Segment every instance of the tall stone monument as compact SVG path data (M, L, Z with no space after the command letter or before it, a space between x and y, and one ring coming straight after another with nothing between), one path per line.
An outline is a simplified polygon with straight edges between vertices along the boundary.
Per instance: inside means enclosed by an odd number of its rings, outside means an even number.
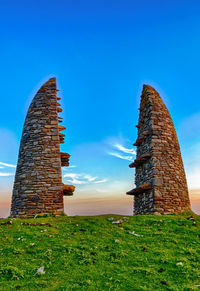
M128 166L131 168L135 167L135 186L137 187L126 193L129 195L134 195L134 214L160 214L179 213L190 210L190 204L187 185L179 144L173 122L167 109L161 98L154 88L148 85L144 85L141 97L139 120L137 127L138 129L138 136L136 141L133 145L137 147L137 155L135 161Z
M60 144L64 142L64 134L60 133L66 128L58 123L62 123L62 118L57 115L62 111L58 102L57 91L56 78L52 78L41 87L33 99L28 111L25 121L21 140L13 190L11 210L11 216L16 217L23 217L33 216L37 214L51 213L56 214L60 214L64 213L63 196L67 196L72 195L75 187L71 185L64 185L62 182L62 177L61 166L69 166L69 154L60 152Z

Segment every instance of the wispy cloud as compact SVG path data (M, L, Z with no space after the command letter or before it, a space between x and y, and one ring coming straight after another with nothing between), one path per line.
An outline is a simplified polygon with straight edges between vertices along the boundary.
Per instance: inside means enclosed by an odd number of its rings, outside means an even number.
M104 183L108 181L108 179L101 179L103 180L96 181L93 183L97 184Z
M125 146L125 144L129 144L129 141L124 139L125 138L119 137L121 138L112 138L108 139L108 143L110 148L110 150L107 150L107 154L108 154L117 158L130 161L133 161L136 154L135 150L132 148L128 148L130 147Z
M68 177L73 179L74 178L78 177L80 175L73 173L67 173L69 174L64 174L64 177Z
M134 149L130 149L123 146L119 144L115 144L115 147L122 152L134 155L136 155L136 153Z
M84 178L88 180L90 182L96 181L95 180L99 177L93 177L90 175L85 175Z
M94 177L90 175L86 174L69 173L63 175L64 178L67 178L67 181L74 184L81 185L92 183L103 183L107 182L107 179L98 180L98 177Z
M88 182L84 181L86 180L80 179L80 175L75 173L67 173L66 175L65 173L63 177L68 179L66 180L70 182L70 183L77 184L82 185L80 184L85 184Z
M0 162L0 165L7 167L17 168L16 167L16 165L6 163Z
M13 173L4 173L0 172L0 177L2 177L11 176L15 174Z
M108 152L109 155L114 156L121 159L131 161L135 160L134 159L134 157L132 156L127 156L113 152Z
M76 165L72 165L67 167L62 167L63 172L64 171L68 171L73 168L74 168L78 167Z
M5 169L5 171L7 170L8 171L7 167L12 168L16 168L16 167L15 165L2 162L0 162L0 169L2 169L4 171ZM12 176L14 175L14 171L12 174L12 172L0 172L0 177L7 177ZM12 171L12 169L10 169L8 170Z

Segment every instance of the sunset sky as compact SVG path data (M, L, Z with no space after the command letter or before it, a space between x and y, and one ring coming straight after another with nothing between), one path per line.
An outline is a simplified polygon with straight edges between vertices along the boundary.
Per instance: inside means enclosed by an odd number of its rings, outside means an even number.
M141 90L144 83L152 85L160 94L168 108L175 124L184 162L193 210L200 214L200 92L199 87L200 71L200 2L192 0L147 1L123 0L92 1L70 0L12 1L0 0L0 25L1 29L0 40L1 45L0 64L1 89L0 124L0 217L8 216L16 163L23 124L30 102L41 85L51 77L56 76L63 110L63 123L66 127L66 142L60 149L71 154L70 168L63 168L63 182L76 185L74 196L65 198L65 212L70 215L91 215L105 213L133 214L133 198L124 194L134 187L134 170L129 168L130 161L135 160L135 149L132 145L137 135L136 127Z

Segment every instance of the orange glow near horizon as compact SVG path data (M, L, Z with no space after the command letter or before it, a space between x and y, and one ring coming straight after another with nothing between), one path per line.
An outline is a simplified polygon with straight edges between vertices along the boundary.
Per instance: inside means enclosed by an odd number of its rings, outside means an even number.
M65 203L65 213L70 216L78 215L81 216L90 216L104 214L115 214L128 215L132 215L133 211L133 199L131 196L116 194L110 194L106 196L104 192L104 197L98 197L96 194L93 198L87 197L83 198L79 198L79 195L72 197L65 198L64 205ZM4 192L0 197L0 217L4 218L9 216L10 210L10 194ZM190 197L191 201L192 209L196 214L200 214L200 189L192 189L188 192L190 192Z

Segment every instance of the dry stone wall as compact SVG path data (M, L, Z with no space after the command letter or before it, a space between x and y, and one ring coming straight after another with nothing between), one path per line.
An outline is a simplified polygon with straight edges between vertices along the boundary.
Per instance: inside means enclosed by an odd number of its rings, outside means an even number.
M134 214L158 214L179 213L190 210L190 204L186 179L179 144L173 122L167 109L161 98L154 88L148 85L144 85L141 97L139 120L137 127L138 129L138 136L134 145L137 146L137 153L136 160L128 166L132 168L135 167L135 182L136 188L126 193L129 195L134 195Z
M65 130L64 126L59 125L63 118L58 117L58 112L63 112L58 101L60 99L57 95L56 79L52 78L42 86L32 101L27 114L24 125L20 146L13 190L11 210L11 216L15 217L32 216L46 213L61 214L64 212L63 195L72 195L75 187L71 185L63 185L62 178L61 166L69 166L69 154L60 152L60 143L64 143L64 135L60 131Z

